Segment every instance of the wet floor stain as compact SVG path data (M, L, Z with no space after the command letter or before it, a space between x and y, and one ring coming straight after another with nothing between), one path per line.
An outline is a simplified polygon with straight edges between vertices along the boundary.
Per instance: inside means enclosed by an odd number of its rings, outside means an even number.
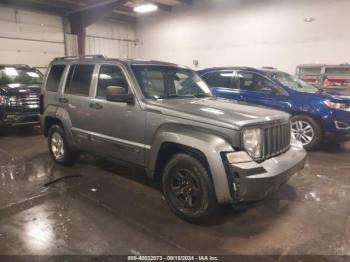
M58 166L51 161L47 153L47 141L35 131L29 135L21 133L0 136L0 254L182 254L186 253L241 254L293 254L350 255L350 167L349 163L350 151L349 143L342 145L338 148L313 152L309 154L307 167L297 175L277 193L265 200L247 208L237 209L223 207L221 216L210 224L202 225L192 225L178 219L169 210L160 191L155 183L147 180L141 171L123 166L103 163L91 156L83 156L74 167L68 168ZM26 144L26 149L22 149L22 144Z

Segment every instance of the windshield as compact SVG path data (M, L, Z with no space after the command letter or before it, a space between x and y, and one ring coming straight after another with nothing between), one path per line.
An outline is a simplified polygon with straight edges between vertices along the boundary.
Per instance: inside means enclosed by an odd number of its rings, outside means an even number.
M192 71L184 68L172 66L162 66L140 65L136 65L131 67L135 75L145 97L149 99L164 99L194 97L209 97L213 96L209 88L203 80Z
M267 72L267 74L271 77L272 77L284 85L290 88L301 92L312 93L316 93L320 91L321 90L316 87L311 85L289 74L282 72Z
M34 69L28 68L3 67L1 68L0 69L0 84L2 85L17 84L41 84L43 79L43 78L42 74L38 71Z

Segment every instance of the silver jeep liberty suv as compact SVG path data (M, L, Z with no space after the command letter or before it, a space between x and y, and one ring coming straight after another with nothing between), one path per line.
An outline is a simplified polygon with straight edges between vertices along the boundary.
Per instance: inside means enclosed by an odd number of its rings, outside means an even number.
M278 111L214 97L207 85L194 71L180 65L153 61L107 59L100 55L92 56L56 58L49 66L41 96L41 118L44 135L48 137L49 150L53 160L62 165L72 165L82 151L110 159L117 159L144 167L148 176L161 182L164 195L172 211L181 218L191 222L199 222L208 219L217 213L219 204L238 204L262 199L285 183L289 177L303 168L306 154L299 142L291 138L290 115Z

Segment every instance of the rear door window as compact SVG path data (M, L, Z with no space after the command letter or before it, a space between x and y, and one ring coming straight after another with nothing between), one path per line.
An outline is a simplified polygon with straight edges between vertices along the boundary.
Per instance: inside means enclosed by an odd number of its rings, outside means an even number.
M65 67L65 65L53 65L50 70L49 73L46 84L46 89L47 91L56 92L58 91L60 81L62 77Z
M226 88L237 89L238 87L236 81L234 81L234 75L235 75L234 71L216 71L218 72L209 73L205 78L205 79L207 83L210 87L215 87Z
M88 96L89 94L92 77L94 68L94 65L71 65L69 71L66 84L65 91L66 94L71 94L84 96Z

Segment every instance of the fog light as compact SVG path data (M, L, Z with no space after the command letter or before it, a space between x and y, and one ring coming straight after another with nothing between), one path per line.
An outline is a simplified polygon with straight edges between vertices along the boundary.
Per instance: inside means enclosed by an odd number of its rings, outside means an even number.
M249 156L247 152L243 151L238 151L240 152L231 152L226 154L226 157L229 163L232 164L239 163L248 162L252 161L251 157Z
M335 125L337 129L350 129L350 125L346 123L338 121L335 121Z

